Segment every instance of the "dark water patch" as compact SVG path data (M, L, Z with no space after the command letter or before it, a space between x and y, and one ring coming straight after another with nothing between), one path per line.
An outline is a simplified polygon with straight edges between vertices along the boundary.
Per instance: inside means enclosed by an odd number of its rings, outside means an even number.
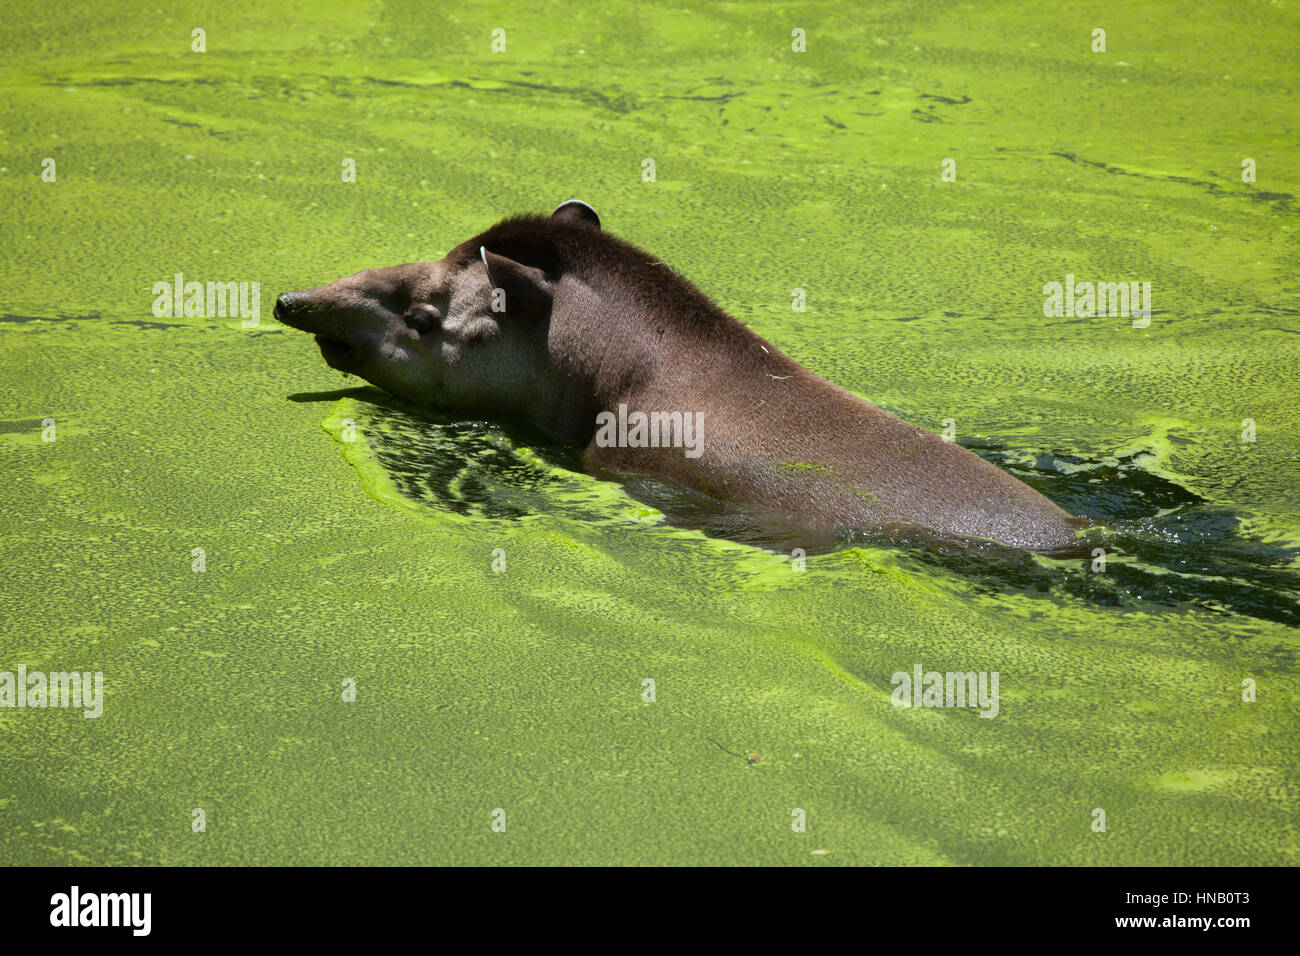
M47 81L46 85L60 87L118 87L151 84L166 86L182 86L186 85L205 86L218 86L228 82L220 78L196 76L182 77L122 76L118 77L104 77L72 79L63 77Z
M43 426L43 419L31 419L27 420L0 420L0 434L15 434L33 432L41 430Z
M557 511L556 500L562 493L567 498L561 510L575 518L590 520L610 517L607 513L581 506L585 485L580 451L557 444L523 425L491 423L416 409L369 388L295 397L295 401L315 400L351 394L368 402L364 420L359 422L374 458L403 497L454 514L492 519L516 520Z
M734 98L740 97L746 94L741 91L735 91L714 95L692 94L664 94L662 98L669 99L725 103Z
M141 320L117 320L109 323L115 325L127 325L145 329L159 329L183 328L187 327L178 323L169 323Z
M1187 177L1172 174L1166 175L1153 175L1127 169L1101 161L1082 158L1072 153L1062 152L1053 152L1049 154L1064 159L1073 163L1099 169L1111 175L1127 176L1155 181L1169 181L1198 186L1212 192L1216 192L1224 188L1222 184L1204 180L1197 180Z
M559 86L514 80L506 82L509 86L568 96L586 105L611 111L618 114L626 114L641 107L642 103L638 97L624 93L612 95L596 90L584 88Z
M963 95L958 99L937 94L919 93L921 99L931 99L944 104L953 105L963 105L972 101L971 97Z
M967 448L1045 494L1070 513L1108 523L1124 520L1146 518L1168 509L1204 503L1204 499L1174 483L1142 467L1142 462L1153 456L1143 451L1128 456L1095 460L1073 455L1044 452L1014 452L992 442L972 440L963 443Z
M365 81L385 86L412 88L421 88L431 85L441 85L439 84L420 84L411 82L394 80L377 77L367 76L363 78ZM458 81L452 81L449 85L461 87L465 88L469 88L469 84Z
M1117 607L1160 605L1171 607L1193 606L1219 613L1234 613L1295 626L1300 624L1300 577L1295 568L1300 549L1260 540L1245 533L1241 517L1226 507L1208 501L1144 467L1148 453L1096 461L1073 455L1013 453L990 443L970 444L971 450L1030 485L1068 511L1097 522L1086 547L1105 550L1105 571L1093 570L1093 554L1079 560L1042 563L1031 556L994 545L971 548L944 546L911 552L915 560L956 571L979 582L977 589L1007 590L1045 594L1060 591L1095 604Z
M1109 174L1143 179L1154 182L1167 182L1193 186L1204 190L1214 196L1246 194L1252 201L1273 204L1275 209L1292 212L1293 194L1253 190L1249 188L1237 189L1235 183L1223 183L1174 174L1153 174L1129 169L1095 160L1088 160L1068 152L1052 152L1051 155L1079 164L1102 170Z
M103 314L95 313L37 316L10 314L0 315L0 324L25 325L35 323L72 323L95 322L103 325L128 326L151 331L177 329L198 329L223 330L227 327L222 322L209 320L204 317L197 317L191 322L164 322L151 319L111 318ZM244 334L250 336L273 334L283 334L284 329L269 326L253 330L240 330Z
M288 400L297 403L334 402L342 398L357 398L374 403L376 399L382 402L384 397L380 392L368 385L363 385L318 392L306 392L294 393L288 396Z
M1254 311L1267 315L1295 317L1300 317L1300 308L1291 308L1283 306L1266 304L1262 304L1255 307ZM1216 313L1207 313L1210 314L1218 314Z
M29 316L25 315L9 314L0 315L0 323L8 323L23 324L33 322L65 322L86 319L99 319L100 315L96 313L86 315Z

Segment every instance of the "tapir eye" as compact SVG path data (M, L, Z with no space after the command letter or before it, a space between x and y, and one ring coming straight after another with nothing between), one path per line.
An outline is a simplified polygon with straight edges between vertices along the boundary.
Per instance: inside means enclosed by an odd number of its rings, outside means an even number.
M440 315L435 307L424 303L412 305L404 314L403 319L408 327L420 334L425 334L432 330L440 321Z

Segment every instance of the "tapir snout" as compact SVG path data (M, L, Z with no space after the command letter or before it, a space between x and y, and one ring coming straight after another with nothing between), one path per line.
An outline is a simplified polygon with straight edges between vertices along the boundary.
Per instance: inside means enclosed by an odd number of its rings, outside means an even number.
M287 320L296 310L301 300L299 292L287 292L282 294L277 298L273 312L275 319L285 324L292 324Z

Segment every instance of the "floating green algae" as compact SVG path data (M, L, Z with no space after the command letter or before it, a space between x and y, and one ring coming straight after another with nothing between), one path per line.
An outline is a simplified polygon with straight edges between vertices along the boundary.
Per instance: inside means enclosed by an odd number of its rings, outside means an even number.
M538 7L314 4L308 14L235 2L214 14L126 2L105 22L98 7L73 2L0 18L0 184L7 226L0 275L2 669L103 670L105 715L0 709L0 863L563 863L1296 864L1297 860L1296 542L1300 542L1296 224L1296 13L1271 6L956 7L891 3L850 14L835 5ZM654 252L774 344L832 381L934 432L953 421L957 440L1107 526L1124 551L1098 575L1083 561L943 553L860 540L803 559L658 516L662 489L597 481L572 454L495 423L416 415L337 378L305 337L270 320L273 296L371 266L435 257L506 213L547 210L575 195L595 205L608 229ZM1001 713L891 706L891 676L918 663L930 671L1000 671ZM179 273L198 281L260 281L263 321L152 316L149 289ZM1153 319L1044 317L1042 287L1065 276L1153 282ZM808 53L790 53L792 28L808 30ZM208 53L189 52L193 27L207 29ZM792 809L808 811L808 833L791 832ZM1108 33L1106 54L1089 51L1095 26ZM507 30L507 52L490 52L494 27ZM495 807L508 811L506 834L489 829Z
M809 472L817 474L831 475L834 471L828 466L812 463L779 461L774 464L784 469L797 472Z

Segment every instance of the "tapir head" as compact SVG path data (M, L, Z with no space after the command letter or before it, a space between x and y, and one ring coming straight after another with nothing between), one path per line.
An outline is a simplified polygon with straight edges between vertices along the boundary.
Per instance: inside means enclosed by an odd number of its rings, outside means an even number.
M355 374L394 395L417 404L459 410L518 412L534 401L547 373L546 332L561 266L544 256L528 256L529 264L493 251L489 245L470 239L439 260L366 270L314 289L280 295L273 314L281 323L314 335L327 365L344 372ZM572 200L560 206L550 217L560 223L599 229L599 219L587 204Z

